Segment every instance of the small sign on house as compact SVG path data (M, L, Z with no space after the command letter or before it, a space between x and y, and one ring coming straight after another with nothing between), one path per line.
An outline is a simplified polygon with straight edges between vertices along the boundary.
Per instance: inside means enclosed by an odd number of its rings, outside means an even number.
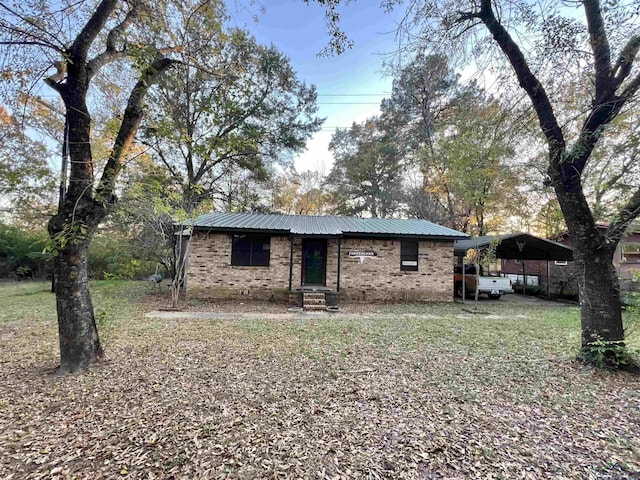
M353 257L373 257L377 256L377 252L370 250L349 250L348 252L348 256Z
M349 250L348 252L348 256L351 257L355 257L359 258L361 264L364 262L364 258L371 257L376 257L377 255L376 251L370 250Z

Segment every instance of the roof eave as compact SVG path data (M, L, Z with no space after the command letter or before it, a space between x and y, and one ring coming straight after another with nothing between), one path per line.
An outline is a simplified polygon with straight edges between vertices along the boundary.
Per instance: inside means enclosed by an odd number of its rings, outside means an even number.
M277 236L292 236L304 238L368 238L391 239L405 238L408 239L416 239L426 241L454 241L469 238L468 236L454 235L407 234L401 233L360 232L324 233L303 233L291 232L290 230L274 229L245 228L239 227L223 227L195 225L193 228L193 232L206 233L250 234L257 234Z
M404 238L409 239L444 241L454 241L460 239L465 239L466 237L443 235L415 234L389 233L363 232L343 232L343 238L369 238L392 239Z
M290 230L274 229L259 229L253 228L231 227L200 226L196 225L193 228L194 232L217 233L242 234L257 234L277 236L286 236L290 235Z

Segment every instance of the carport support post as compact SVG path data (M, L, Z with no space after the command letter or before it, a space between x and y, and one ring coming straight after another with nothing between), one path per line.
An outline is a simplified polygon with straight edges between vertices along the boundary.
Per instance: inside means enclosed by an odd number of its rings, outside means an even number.
M525 269L526 264L526 260L524 258L522 261L523 282L523 295L526 295L526 285L527 281L526 274L526 267Z
M289 292L292 292L292 285L293 263L294 241L294 240L293 236L290 236L290 255L289 276Z
M341 253L342 239L338 237L337 250L337 271L336 288L336 292L340 292L340 281L341 259Z
M463 257L462 260L462 303L465 304L466 292L466 284L465 269L466 271L465 258L467 257Z
M550 300L550 264L548 259L546 262L547 283L547 300Z

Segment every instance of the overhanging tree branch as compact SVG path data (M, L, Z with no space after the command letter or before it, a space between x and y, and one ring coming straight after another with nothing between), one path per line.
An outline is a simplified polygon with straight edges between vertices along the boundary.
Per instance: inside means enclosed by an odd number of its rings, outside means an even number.
M630 74L631 68L640 48L640 34L631 38L621 52L611 73L611 76L615 77L616 85L616 90L628 76Z
M595 82L596 102L601 102L604 98L608 97L613 93L612 86L615 91L615 87L609 76L611 69L611 57L610 46L608 41L599 0L583 0L591 46L594 55L595 67Z
M163 150L159 147L157 139L154 146L149 142L143 139L144 140L140 140L141 143L147 146L155 152L159 157L161 161L168 170L171 177L178 182L178 183L182 181L182 177L179 174L174 168L168 160L167 160Z
M135 3L122 22L115 27L108 33L106 41L106 47L105 51L95 57L88 62L87 67L90 76L94 75L103 66L125 55L125 51L118 51L116 43L121 38L123 34L138 17L139 11L139 4Z
M50 42L39 36L14 26L6 24L1 27L14 33L33 39L41 44L40 46L53 49L60 52L64 51L64 45L53 35L47 30L43 28L31 19L23 15L11 8L4 2L0 2L0 9L6 10L8 12L12 15L38 30L41 34L51 38L53 42L57 42L57 44ZM6 44L10 44L14 42L9 42Z
M62 49L52 44L42 41L17 40L15 41L0 41L0 45L14 45L33 46L37 46L56 50L58 52L62 53L63 51Z
M628 98L630 98L636 94L640 88L640 72L625 88L621 94L621 97Z
M609 227L605 235L606 239L613 242L616 245L633 220L640 214L640 187L627 202L620 212L615 221Z
M510 35L495 16L492 9L491 0L481 0L481 8L477 15L485 25L509 60L521 86L530 98L535 109L543 132L550 146L551 152L563 151L566 145L563 133L557 122L552 106L545 90L540 82L530 69L523 53ZM552 159L558 155L551 155Z
M44 82L51 88L57 92L62 96L64 89L62 83L66 76L66 62L54 62L53 66L56 68L56 73L44 79Z
M602 134L604 127L611 123L611 121L619 115L622 109L629 99L635 95L640 87L640 74L637 75L626 87L620 96L615 95L613 90L610 90L610 95L606 98L601 98L600 103L594 103L591 113L584 122L579 139L574 146L570 154L572 166L578 172L582 172L597 142Z
M178 62L167 58L162 57L157 59L148 67L144 70L132 91L125 110L121 126L118 132L115 142L96 191L96 196L104 202L112 203L115 186L115 181L122 166L124 156L133 141L143 116L143 100L149 89L163 73Z
M102 0L89 20L78 35L70 48L71 55L74 62L85 64L88 53L95 39L104 27L109 18L116 8L117 0Z

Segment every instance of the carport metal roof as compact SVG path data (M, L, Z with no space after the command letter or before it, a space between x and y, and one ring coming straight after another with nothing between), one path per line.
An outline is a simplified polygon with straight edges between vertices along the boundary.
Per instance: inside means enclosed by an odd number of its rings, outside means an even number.
M456 240L454 244L454 254L458 257L464 257L469 249L483 250L487 250L493 241L499 242L496 248L496 257L503 259L540 260L556 260L573 261L572 249L562 244L525 233L516 233L507 235L489 235L470 239Z

